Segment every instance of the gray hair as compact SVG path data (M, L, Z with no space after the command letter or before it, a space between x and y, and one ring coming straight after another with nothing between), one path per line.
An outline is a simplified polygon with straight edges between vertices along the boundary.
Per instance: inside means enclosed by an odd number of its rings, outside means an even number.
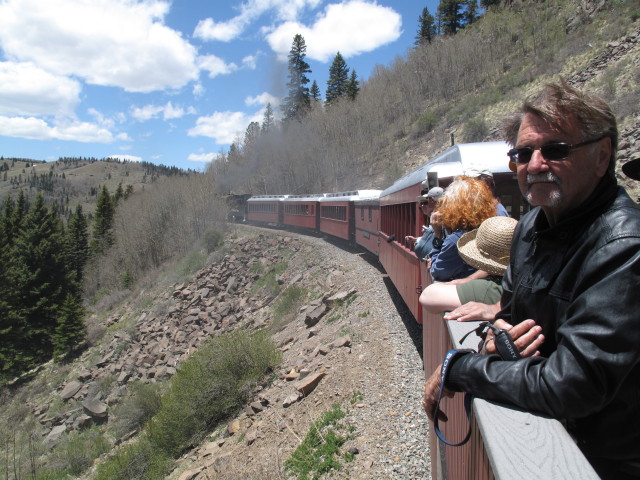
M574 119L583 135L582 141L599 137L610 137L612 149L608 170L608 174L615 178L615 166L618 143L618 132L616 119L609 105L601 97L581 92L570 86L563 78L558 84L547 84L538 95L525 101L519 112L506 118L503 122L503 134L507 142L515 146L522 121L526 114L531 114L541 119L558 132L565 132L568 125L567 119Z

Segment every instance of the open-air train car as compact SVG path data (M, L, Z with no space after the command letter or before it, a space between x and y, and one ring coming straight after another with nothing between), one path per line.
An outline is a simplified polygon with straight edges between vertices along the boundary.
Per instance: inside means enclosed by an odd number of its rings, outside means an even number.
M422 312L418 302L419 294L426 285L429 277L424 266L415 255L410 247L403 242L407 235L419 237L425 220L416 199L423 193L422 183L426 178L437 179L437 185L445 188L457 176L461 176L468 168L486 169L492 172L496 186L496 192L512 217L517 219L526 208L514 179L514 173L509 169L507 153L509 146L504 142L487 142L483 143L461 144L452 146L420 167L401 178L380 194L380 213L381 217L379 258L384 268L418 322L422 324Z
M324 194L308 194L304 195L289 195L283 202L283 223L288 226L305 228L313 230L317 230L319 221L320 211L318 207L318 200L326 195Z
M334 193L328 193L323 197L319 199L320 209L320 220L319 227L320 231L335 237L351 242L355 242L355 207L354 202L358 200L371 199L377 198L380 194L380 190L355 190L346 192Z
M281 225L283 222L283 202L289 195L259 195L257 196L253 196L247 200L247 217L248 221L256 223Z

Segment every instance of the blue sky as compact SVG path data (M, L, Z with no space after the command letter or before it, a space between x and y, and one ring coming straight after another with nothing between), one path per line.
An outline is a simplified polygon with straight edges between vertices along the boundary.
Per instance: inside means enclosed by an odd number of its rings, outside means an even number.
M305 38L311 81L316 80L324 97L330 64L338 50L361 80L367 80L376 65L390 65L396 56L405 54L414 41L420 13L426 5L434 15L439 0L326 0L251 0L239 1L201 0L147 1L123 0L0 0L0 156L49 160L67 156L103 157L111 156L199 170L242 135L251 121L261 122L268 101L279 114L278 103L286 94L287 68L286 59L294 35L299 32Z

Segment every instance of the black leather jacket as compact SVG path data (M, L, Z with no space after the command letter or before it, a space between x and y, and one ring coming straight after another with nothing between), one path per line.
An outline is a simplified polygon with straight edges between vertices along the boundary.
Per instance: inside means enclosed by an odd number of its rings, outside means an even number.
M517 406L526 410L539 412L564 421L586 456L591 459L640 460L640 211L623 189L609 179L603 179L587 201L555 226L549 228L544 212L536 208L522 218L514 234L510 265L504 278L503 310L496 317L513 324L532 318L542 327L546 339L539 356L508 363L495 356L471 354L460 357L451 367L446 387L452 390L470 392L476 396Z

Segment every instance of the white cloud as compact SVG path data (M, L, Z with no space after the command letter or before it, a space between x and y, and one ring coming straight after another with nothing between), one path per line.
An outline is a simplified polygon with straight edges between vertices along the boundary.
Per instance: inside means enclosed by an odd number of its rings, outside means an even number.
M180 33L164 25L163 20L169 8L169 3L156 0L138 2L130 0L6 0L0 3L0 43L7 57L13 61L30 62L42 69L60 75L75 75L92 84L107 86L116 86L132 92L147 92L169 88L178 88L197 78L196 49L183 38Z
M221 58L214 55L206 55L198 58L198 65L200 68L209 72L209 77L213 78L219 75L228 74L238 69L237 65L233 63L226 64Z
M252 121L259 121L259 115L249 116L242 112L216 112L209 116L199 117L196 121L196 126L187 131L189 136L203 136L213 138L218 144L225 145L233 143L238 136L243 135L248 124Z
M79 101L81 86L77 81L61 76L49 73L30 63L0 62L0 114L7 115L20 115L24 116L41 115L72 116Z
M142 161L142 157L130 155L116 154L112 155L109 155L105 158L109 158L123 161L136 162L140 162Z
M214 40L228 42L240 36L248 25L266 12L273 11L275 16L278 21L292 21L296 20L302 11L307 8L313 9L322 3L322 0L250 0L241 4L239 15L227 21L216 21L210 18L207 18L199 22L194 31L194 37L204 40Z
M269 103L271 103L272 108L276 108L280 103L280 99L267 92L263 92L263 93L253 97L247 97L245 100L245 104L248 106L252 106L256 105L265 106Z
M170 101L163 106L149 104L142 107L133 107L131 110L131 116L141 122L162 116L164 120L180 118L187 114L195 114L196 112L193 107L184 108L180 106L174 106Z
M259 54L255 54L257 55L253 55L245 56L242 60L242 62L243 66L251 70L255 70L257 67L257 62Z
M215 159L217 155L213 153L207 153L197 154L193 153L188 155L187 159L192 161L201 162L211 162Z
M323 62L331 60L338 51L346 58L376 49L381 46L394 41L400 37L402 23L400 15L391 8L361 0L352 0L346 2L329 5L312 26L306 26L294 21L287 22L268 32L266 38L269 44L281 60L285 61L290 50L293 37L297 34L301 34L304 38L307 49L306 53L309 58Z
M114 141L114 136L110 131L98 125L91 123L74 121L52 126L43 120L32 117L12 117L0 116L0 135L12 137L40 140L61 140L82 142L111 143Z
M205 91L205 89L202 85L201 83L197 83L193 85L192 93L195 97L199 97L203 95Z

